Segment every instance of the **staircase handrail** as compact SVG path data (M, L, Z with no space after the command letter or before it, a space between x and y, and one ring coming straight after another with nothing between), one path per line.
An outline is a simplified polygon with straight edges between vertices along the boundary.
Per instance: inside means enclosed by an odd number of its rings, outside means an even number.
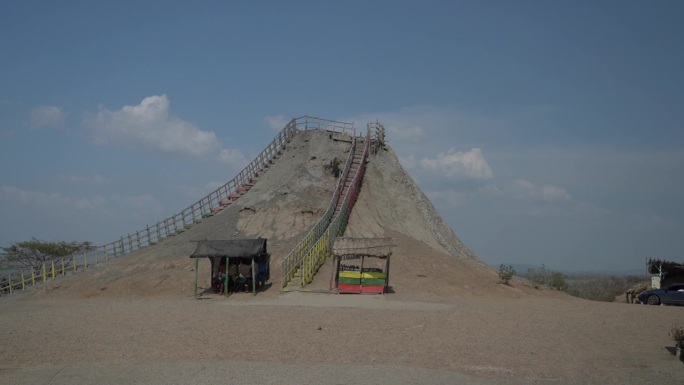
M357 170L344 197L339 211L335 214L327 228L302 261L302 265L300 274L301 278L301 287L311 283L317 271L330 256L332 253L332 240L336 237L343 235L347 225L349 217L358 197L360 186L365 170L366 161L369 153L370 139L370 128L368 129L361 161Z
M352 163L357 143L356 139L355 130L352 133L352 144L344 167L338 179L338 183L325 213L314 226L300 242L281 262L281 284L283 288L294 276L296 271L301 268L302 260L311 250L326 230L330 222L335 211L336 206Z
M368 131L373 133L371 137L371 152L376 155L380 148L384 147L385 139L385 129L383 125L377 121L367 124Z
M261 170L269 167L287 144L299 131L318 129L334 132L347 132L353 129L353 123L342 122L305 115L300 117L291 119L276 136L266 148L234 178L180 212L154 224L121 237L115 241L99 246L94 246L72 255L61 259L61 271L59 262L51 267L43 264L42 269L43 282L49 276L65 275L66 270L76 269L80 266L86 268L109 258L122 256L142 248L156 244L166 238L184 231L215 213L211 210L221 208L225 202L236 198L245 188L247 184L254 182L256 177ZM25 279L23 269L17 269L9 272L7 279L0 281L0 293L12 291L20 281L23 289L25 281L36 283L35 277L31 280ZM37 275L33 272L26 277Z

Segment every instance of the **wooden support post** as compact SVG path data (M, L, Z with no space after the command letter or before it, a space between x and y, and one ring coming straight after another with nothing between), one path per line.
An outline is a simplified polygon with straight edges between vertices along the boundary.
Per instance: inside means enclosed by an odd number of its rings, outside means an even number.
M25 290L24 276L23 269L21 272L21 282L22 290Z
M98 248L94 248L94 252L95 262L96 265L99 265L99 253Z
M87 269L88 265L87 256L87 252L85 249L83 253L84 257L84 268Z
M365 260L365 256L363 254L361 257L361 264L359 272L360 272L360 280L359 284L360 286L360 292L363 293L363 284L362 286L363 278L364 264Z
M43 283L45 283L47 278L46 269L45 263L43 261L42 268L42 273Z
M104 252L104 261L107 262L108 262L108 252L106 247L105 245Z
M77 270L76 258L76 254L75 253L72 255L73 267L74 272L78 271Z
M65 275L65 264L63 256L61 259L61 275Z
M53 259L51 262L51 273L53 280L55 277L55 264Z
M195 277L194 294L194 298L197 299L198 297L198 266L199 266L198 262L199 258L196 257L195 260Z
M136 231L137 248L138 249L142 248L141 247L141 244L139 231Z
M333 285L336 269L336 263L337 257L333 255L332 265L330 281L329 282L329 291L332 291L333 287Z
M31 269L31 276L32 286L35 286L35 272L33 266ZM23 274L23 271L22 272Z
M253 293L256 297L256 280L257 276L255 268L255 260L253 256L251 261L252 267L252 273L251 271L252 279L252 285Z
M230 258L226 257L226 280L224 283L224 293L227 298L229 295L229 289L228 285L229 281L229 276L228 274L230 270ZM237 284L234 281L233 285ZM219 266L219 272L220 270L220 265ZM219 279L221 278L219 275ZM219 262L220 263L220 259Z

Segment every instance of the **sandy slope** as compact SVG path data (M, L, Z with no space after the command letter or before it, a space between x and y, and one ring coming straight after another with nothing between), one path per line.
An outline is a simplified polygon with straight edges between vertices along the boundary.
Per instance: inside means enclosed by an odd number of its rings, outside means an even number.
M59 279L33 291L33 295L40 297L47 295L52 298L128 297L145 298L163 296L177 297L187 295L194 285L194 261L189 258L196 244L191 241L207 239L233 239L263 237L268 239L268 248L272 256L272 279L280 280L280 261L303 237L327 209L337 181L324 166L334 158L345 158L351 144L330 140L325 132L309 131L295 137L272 166L262 173L254 186L235 203L184 232L164 240L158 244L71 276ZM203 260L200 267L202 285L208 286L208 262ZM270 294L278 295L275 290Z

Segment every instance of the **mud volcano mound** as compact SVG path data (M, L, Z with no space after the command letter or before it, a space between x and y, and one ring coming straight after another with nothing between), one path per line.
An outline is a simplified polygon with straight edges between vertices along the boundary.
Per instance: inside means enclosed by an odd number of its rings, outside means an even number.
M194 280L194 261L188 257L196 247L194 241L206 239L233 239L263 237L268 239L268 249L272 256L271 271L272 287L262 295L273 296L280 294L280 262L318 220L327 208L337 183L328 166L333 159L346 159L351 146L347 142L333 140L326 131L311 130L298 133L269 168L260 174L254 186L234 203L184 232L132 253L66 277L53 280L31 291L32 296L54 296L66 298L105 297L186 297L192 295ZM493 291L496 295L517 296L530 290L523 285L513 288L497 284L497 274L479 260L446 225L429 200L400 165L396 155L388 145L374 155L370 155L358 202L352 212L345 236L362 237L391 237L394 243L390 284L396 293L419 295L487 295ZM328 277L325 271L321 271L312 286L324 287ZM200 267L200 285L208 288L202 269L209 270L207 264Z

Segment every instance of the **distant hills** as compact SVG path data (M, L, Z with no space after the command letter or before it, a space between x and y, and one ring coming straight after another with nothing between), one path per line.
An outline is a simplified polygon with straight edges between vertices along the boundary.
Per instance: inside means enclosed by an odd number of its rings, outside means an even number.
M559 271L567 276L594 275L621 276L640 276L647 277L648 275L645 267L637 269L613 270L570 270L554 269L553 267L546 265L546 268L550 270ZM518 276L524 276L530 268L534 268L535 269L540 267L540 265L535 265L520 263L504 263L507 265L511 265L516 271ZM498 270L499 268L499 264L494 265L490 265L493 269Z

